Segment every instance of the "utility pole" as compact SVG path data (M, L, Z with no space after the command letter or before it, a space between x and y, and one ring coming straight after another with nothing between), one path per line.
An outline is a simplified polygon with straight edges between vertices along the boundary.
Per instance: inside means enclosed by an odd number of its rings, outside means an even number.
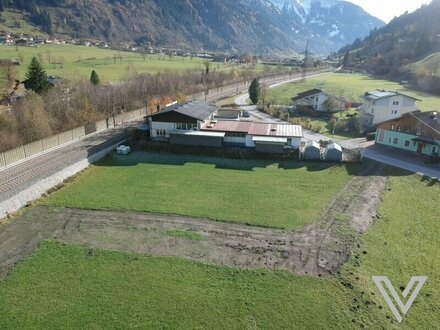
M309 58L309 41L307 41L306 48L304 54L304 58L302 66L302 75L301 80L304 81L306 80L307 74L307 70Z

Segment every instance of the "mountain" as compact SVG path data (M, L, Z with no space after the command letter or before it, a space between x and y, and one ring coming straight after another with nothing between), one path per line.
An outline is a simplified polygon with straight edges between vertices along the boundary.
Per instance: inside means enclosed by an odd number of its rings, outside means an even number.
M324 54L334 51L357 38L366 36L372 28L382 26L383 22L370 16L359 7L345 1L329 0L288 0L284 1L276 0L11 0L5 6L20 9L30 13L29 19L50 34L80 38L95 38L117 43L135 43L184 48L203 48L213 50L261 53L285 53L304 50L306 43L310 39L311 50L317 53Z
M272 0L273 4L284 14L291 17L295 22L299 22L311 29L313 33L329 40L337 47L341 47L354 41L355 39L367 36L373 28L378 28L386 25L383 21L370 15L360 7L350 2L339 0Z
M357 40L352 44L341 49L339 53L345 57L344 62L349 66L354 66L376 75L399 81L406 80L410 81L412 87L427 91L440 93L440 44L440 0L433 0L429 5L425 5L413 13L407 13L394 19L387 25L371 32L369 36L362 40Z

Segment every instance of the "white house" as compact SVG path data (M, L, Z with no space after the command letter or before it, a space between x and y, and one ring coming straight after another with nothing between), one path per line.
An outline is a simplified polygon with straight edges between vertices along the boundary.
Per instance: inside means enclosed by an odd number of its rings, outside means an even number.
M381 90L376 90L365 93L363 97L364 99L364 104L360 111L360 115L359 118L361 131L364 131L382 122L401 117L404 114L415 111L417 110L416 101L421 101L421 100L396 92Z
M150 136L154 139L168 140L170 137L170 133L180 133L200 130L200 128L213 119L219 108L205 102L195 100L181 104L174 104L162 110L147 117L150 128Z
M315 111L326 111L325 103L329 98L322 90L318 89L313 89L298 94L296 97L292 98L295 108L299 108L304 107L310 108Z

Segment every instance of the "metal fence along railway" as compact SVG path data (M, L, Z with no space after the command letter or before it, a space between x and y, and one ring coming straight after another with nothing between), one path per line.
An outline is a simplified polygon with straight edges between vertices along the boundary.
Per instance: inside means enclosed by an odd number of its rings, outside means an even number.
M94 133L100 132L121 124L127 122L139 119L146 115L146 108L137 110L117 115L114 118L112 117L68 131L61 133L51 137L24 145L12 150L0 153L0 170L8 166L23 160L37 155L47 151L72 142L77 141L84 137Z

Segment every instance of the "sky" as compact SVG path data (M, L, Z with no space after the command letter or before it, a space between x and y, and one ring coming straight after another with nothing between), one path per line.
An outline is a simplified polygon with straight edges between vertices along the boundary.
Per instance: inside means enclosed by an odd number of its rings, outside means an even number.
M369 13L383 20L387 23L393 18L402 14L406 11L412 12L420 7L421 5L430 3L432 0L347 0L358 5L365 9Z

